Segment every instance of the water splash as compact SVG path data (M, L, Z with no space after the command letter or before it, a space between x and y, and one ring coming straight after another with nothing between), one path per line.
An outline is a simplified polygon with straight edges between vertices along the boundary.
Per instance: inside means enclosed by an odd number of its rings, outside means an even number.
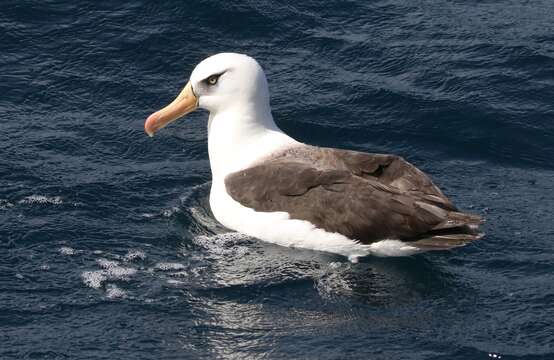
M24 198L18 201L19 204L29 204L52 205L59 205L63 204L63 199L59 196L54 196L36 195L32 195Z

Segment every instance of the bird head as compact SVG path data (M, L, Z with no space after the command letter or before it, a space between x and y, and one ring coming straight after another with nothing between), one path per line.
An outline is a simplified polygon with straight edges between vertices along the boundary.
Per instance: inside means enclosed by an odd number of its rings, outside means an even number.
M191 74L190 79L178 96L168 105L160 110L155 112L148 117L145 123L145 131L149 136L153 136L155 132L181 117L199 108L207 109L211 114L243 107L269 106L269 94L265 74L256 60L246 55L234 53L221 53L207 58L198 64Z

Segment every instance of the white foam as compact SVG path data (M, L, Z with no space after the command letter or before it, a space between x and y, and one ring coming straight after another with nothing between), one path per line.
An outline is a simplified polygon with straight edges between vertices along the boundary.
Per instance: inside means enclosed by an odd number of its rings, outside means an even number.
M349 282L343 275L350 270L350 266L348 263L344 264L337 262L332 262L325 268L322 271L316 279L315 277L315 287L319 294L324 298L330 298L337 295L351 294L352 288Z
M171 279L167 280L167 282L169 285L180 285L185 284L185 282L177 280Z
M210 236L203 236L205 235L196 236L193 240L196 244L205 248L211 253L219 255L235 255L239 256L247 254L250 249L246 246L237 245L241 242L244 241L247 236L238 232L229 232L227 233L218 234Z
M161 210L159 213L144 213L140 214L140 216L146 218L151 219L159 217L168 218L172 217L173 215L179 211L179 207L173 207L173 208Z
M157 216L157 214L151 213L144 213L140 214L141 217L150 218L148 219L153 218Z
M106 273L109 278L109 279L122 280L129 280L129 278L137 273L137 269L128 267L124 267L116 266L106 270Z
M23 204L44 204L59 205L63 203L62 198L59 196L54 196L36 195L32 195L24 198L19 201L18 203Z
M162 210L161 215L162 217L166 217L167 218L171 217L180 210L178 209L180 208L174 207L170 209L166 209Z
M126 267L120 266L118 262L102 258L96 260L97 263L103 270L86 271L81 274L84 284L92 288L100 288L106 280L128 281L131 277L137 273L137 269L130 267Z
M186 268L183 264L177 263L165 262L161 262L163 263L157 263L155 266L156 269L164 271L175 270L182 270Z
M92 288L97 289L101 287L103 283L103 282L107 280L106 276L102 270L98 270L96 271L86 271L81 274L81 276L85 285Z
M139 260L143 260L146 258L146 254L143 251L139 250L129 250L125 256L124 255L124 260L128 262L129 261Z
M59 248L59 253L62 255L67 256L71 256L76 254L76 250L70 247L64 246L63 246Z
M125 291L114 284L108 284L106 287L106 296L111 299L116 299L125 298L127 295Z
M98 259L96 261L99 266L104 269L110 269L118 266L119 264L117 261L109 260L102 258Z

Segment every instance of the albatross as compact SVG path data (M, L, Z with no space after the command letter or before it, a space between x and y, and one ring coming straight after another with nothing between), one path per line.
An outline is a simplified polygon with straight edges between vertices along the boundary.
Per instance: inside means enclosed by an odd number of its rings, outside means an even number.
M426 174L399 156L312 146L298 141L286 134L276 125L271 112L268 85L264 71L255 59L246 55L234 53L222 53L206 58L195 67L186 86L170 104L149 116L144 125L146 133L150 136L175 120L199 108L208 110L208 147L212 178L209 202L213 215L225 227L258 239L283 246L311 249L344 255L352 261L371 254L379 256L406 256L425 251L450 249L465 245L481 237L478 227L482 222L481 216L460 212Z

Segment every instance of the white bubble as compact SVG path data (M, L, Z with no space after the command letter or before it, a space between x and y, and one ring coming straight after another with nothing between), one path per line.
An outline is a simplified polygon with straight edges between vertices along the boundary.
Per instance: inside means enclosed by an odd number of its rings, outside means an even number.
M164 271L175 270L181 270L185 269L185 266L183 264L177 263L165 262L161 262L163 263L157 263L155 266L156 269Z
M99 270L97 271L86 271L81 274L81 276L85 285L89 287L97 289L101 287L104 281L108 280L107 279L103 271Z
M124 298L126 297L126 293L125 291L114 284L108 284L106 287L106 296L111 299L115 299Z
M168 279L167 282L170 285L180 285L185 283L182 281L180 281L172 279Z
M151 213L143 213L139 215L146 218L152 218L156 217L157 214Z
M63 246L59 248L59 252L61 255L70 256L75 255L76 251L73 248L65 246Z
M119 262L102 258L96 260L97 264L104 270L104 274L111 279L125 279L133 275L138 271L134 268L128 267L123 267L119 265Z
M106 275L111 279L122 280L128 280L130 276L134 276L137 272L138 271L134 268L115 266L115 267L110 268L105 271Z
M237 232L230 232L226 233L218 234L210 236L203 236L205 235L196 236L193 240L196 244L205 248L211 253L215 255L223 255L242 256L247 254L250 250L248 246L240 245L240 243L248 236Z
M88 271L82 273L82 277L85 284L86 285L93 288L100 288L105 280L113 280L128 281L131 277L137 273L137 269L130 267L121 267L117 261L109 260L104 258L100 258L95 261L102 270Z
M314 280L315 280L315 287L319 294L324 298L332 298L339 295L351 294L352 288L346 276L350 268L349 264L345 264L345 266L339 262L331 262L326 269L324 267Z
M173 208L169 209L166 209L162 210L161 214L162 216L167 218L171 217L180 210L176 207Z
M62 198L58 196L48 197L50 196L38 195L32 195L24 198L17 203L24 204L46 204L59 205L63 203Z
M124 255L124 260L126 261L143 260L146 258L146 254L143 251L139 250L129 250L125 256Z
M111 260L103 259L105 258L99 258L101 259L97 259L96 261L99 266L104 269L110 269L119 265L119 263L115 261Z

